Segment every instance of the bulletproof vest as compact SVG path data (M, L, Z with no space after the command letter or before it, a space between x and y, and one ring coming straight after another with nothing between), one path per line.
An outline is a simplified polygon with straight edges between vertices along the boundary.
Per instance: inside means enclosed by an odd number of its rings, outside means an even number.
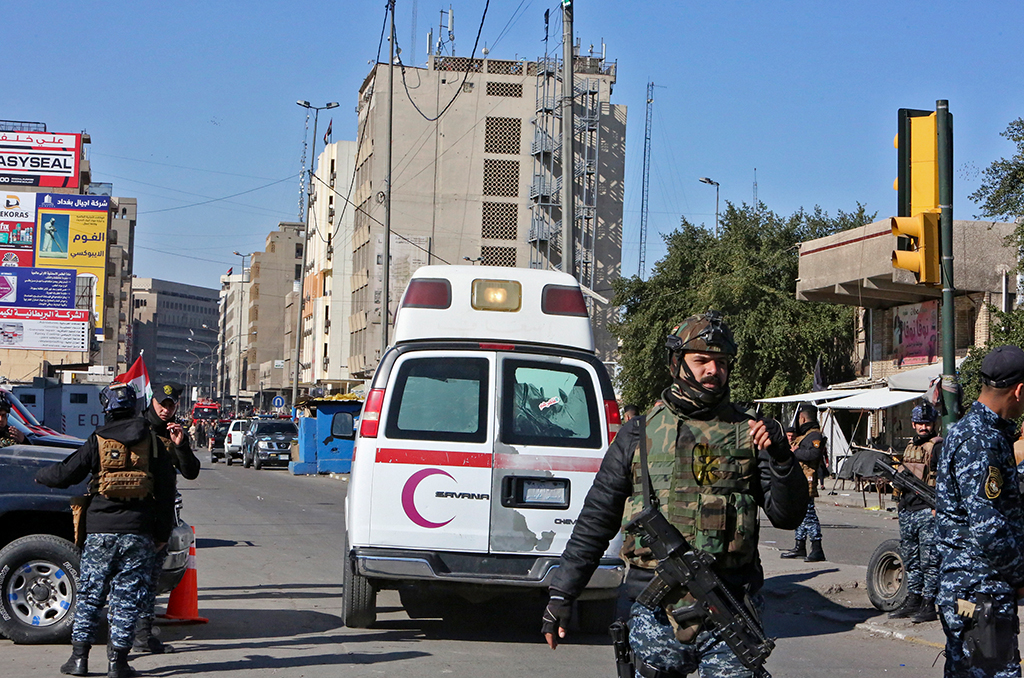
M909 444L903 454L902 464L916 476L931 487L935 487L935 479L931 472L930 465L933 447L937 439L934 438L919 445Z
M153 494L154 483L152 474L150 470L151 460L156 454L157 447L155 434L151 433L129 447L117 440L96 436L100 459L100 470L91 483L91 491L112 500L129 500L146 498Z
M661 403L648 416L647 428L649 469L653 492L660 502L660 510L693 546L715 556L717 567L723 569L739 568L754 561L757 549L758 505L750 490L757 471L757 452L749 437L748 417L733 408L737 422L695 420L678 417ZM653 570L658 564L650 550L637 543L635 536L626 534L621 553L623 559L636 567ZM623 526L643 509L643 490L638 446L632 457L632 476L633 492L625 507Z

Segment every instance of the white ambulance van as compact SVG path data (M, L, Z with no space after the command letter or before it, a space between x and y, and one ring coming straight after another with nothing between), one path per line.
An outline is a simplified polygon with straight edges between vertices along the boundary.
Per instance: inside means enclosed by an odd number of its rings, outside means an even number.
M591 325L581 288L573 277L557 272L504 267L428 266L417 269L400 303L394 330L394 342L379 363L362 411L347 497L343 616L348 627L367 627L376 621L376 593L382 589L398 589L405 611L413 618L441 616L444 600L454 595L477 603L508 592L544 596L607 447L621 423L611 381L595 353ZM581 628L604 631L611 619L623 570L618 539L608 549L578 604Z

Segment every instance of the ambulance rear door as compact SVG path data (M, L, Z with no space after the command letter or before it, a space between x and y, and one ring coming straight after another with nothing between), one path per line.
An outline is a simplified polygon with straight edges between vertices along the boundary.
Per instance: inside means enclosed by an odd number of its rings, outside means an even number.
M413 350L400 355L391 370L385 392L373 466L368 545L430 550L486 553L488 548L489 516L494 417L495 356L493 352L461 349L457 350Z
M490 549L492 553L527 553L558 556L563 551L603 457L608 441L600 384L595 368L584 359L517 353L499 353L499 431L494 446L494 470L492 478L491 527Z

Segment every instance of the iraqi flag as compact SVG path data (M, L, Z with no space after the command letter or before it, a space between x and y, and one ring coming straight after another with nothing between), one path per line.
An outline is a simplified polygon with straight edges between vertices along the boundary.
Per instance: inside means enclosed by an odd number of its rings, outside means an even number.
M141 354L126 373L116 376L114 381L130 385L134 388L139 399L143 405L143 409L148 406L153 396L152 389L148 372Z
M326 132L324 136L324 143L325 145L329 143L329 139L332 133L333 118L331 118Z

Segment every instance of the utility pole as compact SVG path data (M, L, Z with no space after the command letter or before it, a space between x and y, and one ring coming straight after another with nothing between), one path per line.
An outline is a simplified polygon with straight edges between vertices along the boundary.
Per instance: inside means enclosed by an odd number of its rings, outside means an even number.
M563 18L563 65L562 102L562 193L561 197L562 213L561 245L562 271L576 277L574 228L575 222L574 199L574 57L573 30L573 13L572 0L562 0Z
M389 59L387 86L387 110L385 156L385 181L384 202L385 212L383 246L382 296L381 303L381 349L380 354L382 359L389 343L390 250L391 218L392 169L393 113L393 90L395 50L394 0L389 0L388 4L390 16Z
M942 422L946 429L956 421L955 313L954 293L952 231L953 217L952 209L953 193L953 120L949 110L948 100L937 100L936 107L937 155L940 214L939 218L941 253L942 306L941 316L943 359L942 384L942 394L947 413Z
M640 228L640 245L638 274L641 280L645 278L646 266L647 233L649 194L652 117L654 89L655 85L653 81L648 83L643 164L641 217Z

